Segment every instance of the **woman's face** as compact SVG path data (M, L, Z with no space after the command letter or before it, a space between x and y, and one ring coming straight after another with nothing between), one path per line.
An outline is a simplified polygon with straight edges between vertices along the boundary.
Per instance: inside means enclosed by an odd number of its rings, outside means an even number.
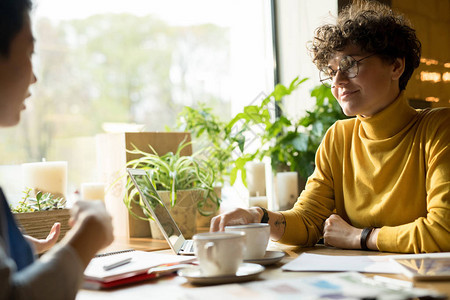
M335 97L338 101L345 115L350 116L360 115L366 117L372 116L382 110L395 100L400 92L398 80L403 72L404 66L404 60L398 59L393 63L388 63L376 55L369 56L373 53L363 53L359 47L351 45L346 47L343 51L336 52L334 58L329 61L329 68L337 72L333 79L332 92ZM345 73L338 70L339 63L343 57L348 55L352 57L356 60L365 59L358 63L358 72L357 76L353 78L349 78Z
M0 56L0 126L11 126L15 125L19 122L21 111L25 109L24 100L30 96L29 86L37 81L33 71L31 59L34 49L34 39L32 34L30 20L26 12L24 19L24 23L22 28L19 33L15 36L11 42L9 56L7 57Z

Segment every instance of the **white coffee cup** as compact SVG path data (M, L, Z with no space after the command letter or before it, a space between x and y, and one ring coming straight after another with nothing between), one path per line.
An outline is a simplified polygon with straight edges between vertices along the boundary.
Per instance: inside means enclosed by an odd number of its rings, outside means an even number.
M193 236L195 254L198 260L203 275L210 276L235 275L238 269L243 260L243 255L245 244L245 233L241 232L209 232L207 233L200 233Z
M265 255L270 236L270 225L266 223L252 223L244 225L233 225L225 227L225 232L242 232L246 233L246 245L244 253L244 260L248 260L259 259L263 258Z

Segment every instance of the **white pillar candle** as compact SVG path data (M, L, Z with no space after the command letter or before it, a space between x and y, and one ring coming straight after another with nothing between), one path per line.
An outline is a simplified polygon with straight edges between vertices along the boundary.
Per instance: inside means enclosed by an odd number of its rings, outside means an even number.
M276 186L277 190L276 194L277 196L278 206L280 210L284 210L292 208L296 201L298 197L298 177L297 172L281 172L276 174Z
M48 162L39 162L22 164L22 169L25 188L31 188L36 191L40 191L43 193L50 193L57 197L62 197L66 198L67 192L67 171L68 165L66 161L50 161Z
M250 162L247 166L247 186L250 197L258 196L266 196L266 189L265 166L265 162Z
M104 201L105 195L105 184L103 183L82 183L81 186L81 199L84 200L100 200Z
M249 197L249 207L256 207L254 206L262 207L268 209L268 200L266 196L260 196L258 197Z

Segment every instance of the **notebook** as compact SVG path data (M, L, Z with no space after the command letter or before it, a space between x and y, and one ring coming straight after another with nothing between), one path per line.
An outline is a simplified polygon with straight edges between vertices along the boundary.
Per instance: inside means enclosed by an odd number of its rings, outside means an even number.
M193 240L186 240L180 230L170 213L162 201L145 170L128 168L127 170L135 186L139 192L145 205L151 213L159 228L173 251L178 255L194 255L193 244Z
M185 267L187 263L191 263L195 258L184 256L180 256L155 252L149 252L134 250L126 250L124 251L113 252L99 255L91 260L84 272L84 280L83 287L90 289L104 289L159 277L170 273L180 268ZM126 263L116 264L121 261Z

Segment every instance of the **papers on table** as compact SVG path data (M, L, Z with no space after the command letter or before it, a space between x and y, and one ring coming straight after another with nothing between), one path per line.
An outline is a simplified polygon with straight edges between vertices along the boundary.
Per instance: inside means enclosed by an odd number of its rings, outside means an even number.
M253 299L264 300L281 299L286 300L293 299L320 300L329 299L398 299L410 299L422 297L429 299L444 299L445 295L443 295L431 290L397 286L394 286L377 281L362 274L354 272L342 272L316 276L258 281L240 284L219 285L194 289L185 289L182 299L210 299L212 294L215 300Z
M360 256L346 256L324 255L313 254L307 253L303 253L296 259L282 266L282 269L288 271L353 271L357 272L380 273L396 274L401 273L401 271L397 264L393 264L390 259L394 256L388 255Z
M399 274L405 272L401 266L394 261L402 259L421 259L425 258L429 259L448 258L450 257L450 253L411 254L389 255L357 256L346 256L324 255L304 253L297 258L283 266L282 269L286 271L304 271L308 272L323 271L331 272L332 271L349 271L371 273Z

